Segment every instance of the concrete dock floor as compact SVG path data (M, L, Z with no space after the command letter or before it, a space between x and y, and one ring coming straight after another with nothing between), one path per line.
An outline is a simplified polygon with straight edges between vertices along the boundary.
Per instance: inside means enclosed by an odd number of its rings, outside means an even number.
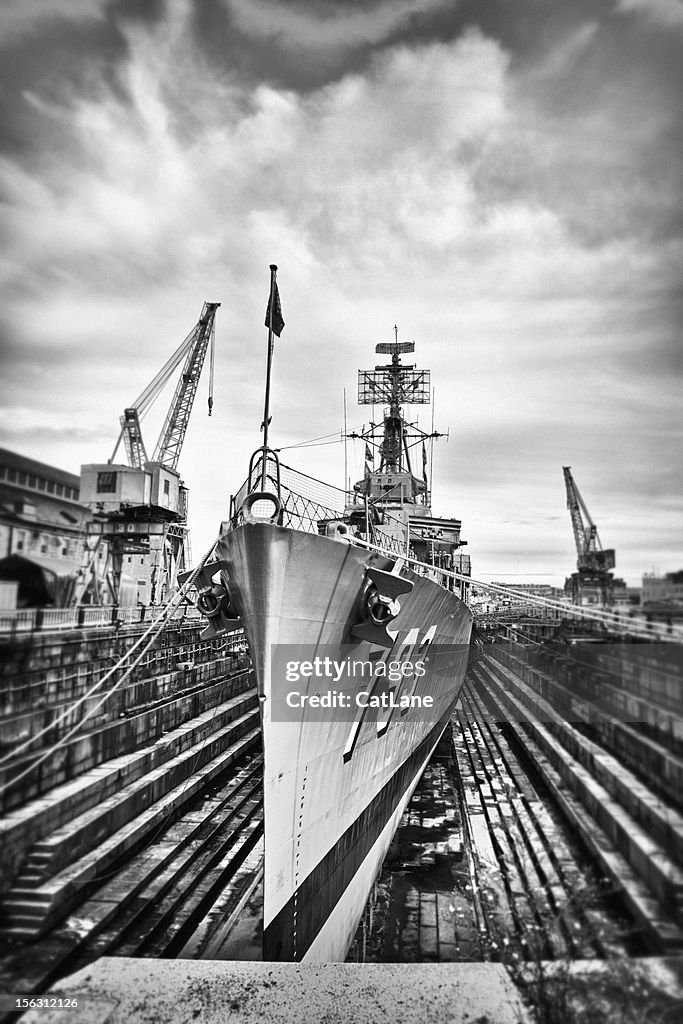
M431 1024L527 1024L531 1019L503 965L491 963L447 964L283 964L251 962L103 958L52 986L49 996L78 997L78 1010L49 1009L31 1010L22 1017L23 1024L65 1024L66 1019L83 1024L258 1024L311 1024L323 1021L327 1024Z

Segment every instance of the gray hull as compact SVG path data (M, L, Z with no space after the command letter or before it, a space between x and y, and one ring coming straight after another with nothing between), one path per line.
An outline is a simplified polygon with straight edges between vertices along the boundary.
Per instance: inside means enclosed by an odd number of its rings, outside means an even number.
M217 552L227 562L226 582L250 644L261 703L265 768L264 958L274 960L340 961L345 958L371 887L407 803L432 752L447 725L464 678L471 627L471 613L457 595L403 567L400 575L413 583L412 591L400 597L400 610L389 628L394 644L390 650L354 636L368 566L391 571L394 561L345 542L264 523L246 523L223 535ZM295 691L297 702L327 689L318 677L287 681L283 665L320 656L340 660L422 660L426 675L393 686L396 692L430 694L433 708L361 710L352 704L351 711L289 709L284 696ZM344 680L332 688L353 700L358 683Z

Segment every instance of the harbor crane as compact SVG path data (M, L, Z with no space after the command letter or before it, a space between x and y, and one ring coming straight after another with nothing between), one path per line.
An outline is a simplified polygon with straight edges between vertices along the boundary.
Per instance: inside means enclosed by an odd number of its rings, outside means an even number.
M206 302L198 323L132 405L125 409L121 420L121 430L110 461L114 461L118 449L123 439L129 466L139 469L143 468L148 459L141 431L140 420L157 398L184 356L185 363L151 460L176 471L208 346L211 346L208 406L210 416L213 405L213 389L215 338L215 315L220 303Z
M599 604L606 605L613 603L613 577L610 571L615 565L615 553L613 549L603 549L601 544L596 525L593 521L571 473L571 467L565 466L563 470L567 496L567 504L570 514L577 553L577 571L568 578L565 584L565 591L571 595L574 604Z
M187 522L187 490L178 472L178 465L205 358L210 348L209 415L212 411L216 312L221 303L205 302L198 322L133 404L127 407L120 419L121 429L111 457L106 464L89 464L81 467L80 500L94 511L94 519L88 526L85 557L76 588L76 602L112 603L117 606L162 604L173 588L175 577L190 561ZM141 428L141 420L184 359L182 369L152 457L148 458ZM122 442L128 464L114 462Z

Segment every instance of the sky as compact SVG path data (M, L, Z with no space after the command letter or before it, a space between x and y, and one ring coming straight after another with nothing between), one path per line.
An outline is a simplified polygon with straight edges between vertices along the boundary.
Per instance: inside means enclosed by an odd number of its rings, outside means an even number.
M475 578L563 583L576 559L561 467L569 464L605 547L616 548L617 575L636 585L643 572L683 569L681 494L681 68L682 0L189 0L5 0L0 8L0 234L0 351L2 362L0 445L73 472L111 456L122 410L134 400L197 322L204 301L218 301L214 414L206 415L206 380L201 382L179 467L189 489L193 554L198 558L213 541L261 437L269 264L276 263L285 328L274 349L271 442L287 464L341 487L344 481L343 409L346 390L349 430L369 422L368 410L355 405L357 370L373 368L377 342L416 341L415 362L433 373L435 427L449 436L436 444L433 471L433 513L461 518ZM171 392L142 424L148 448L153 449ZM347 445L348 475L362 477L363 447ZM413 406L411 417L431 430L431 411ZM291 447L322 436L326 444Z

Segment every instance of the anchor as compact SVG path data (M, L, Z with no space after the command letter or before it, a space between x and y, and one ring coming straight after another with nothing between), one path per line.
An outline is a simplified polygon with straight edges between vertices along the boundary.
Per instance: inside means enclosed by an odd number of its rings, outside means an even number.
M195 605L208 621L207 626L199 636L203 639L211 639L241 627L241 622L232 605L229 590L225 584L213 582L213 576L220 570L227 570L228 563L222 559L206 564L198 573L194 584L198 593ZM178 582L181 587L194 571L189 570L178 574Z
M411 592L414 584L394 573L372 567L368 567L366 571L360 605L361 615L364 621L352 627L351 636L387 648L392 648L395 638L386 630L389 623L395 619L400 610L400 604L397 598L402 594Z

